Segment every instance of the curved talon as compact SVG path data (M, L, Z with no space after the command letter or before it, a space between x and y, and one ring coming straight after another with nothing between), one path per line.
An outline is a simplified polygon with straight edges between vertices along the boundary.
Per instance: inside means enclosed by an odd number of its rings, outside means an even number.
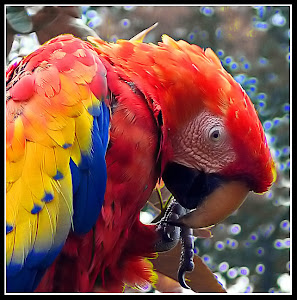
M180 264L178 272L178 280L181 286L185 288L190 289L190 287L186 284L185 279L185 273L193 271L194 267L193 256L194 258L194 251L193 230L194 229L183 226L181 228L181 238L182 246Z
M190 289L190 287L186 284L185 280L185 276L186 270L182 268L179 268L178 273L178 281L182 287L186 289Z

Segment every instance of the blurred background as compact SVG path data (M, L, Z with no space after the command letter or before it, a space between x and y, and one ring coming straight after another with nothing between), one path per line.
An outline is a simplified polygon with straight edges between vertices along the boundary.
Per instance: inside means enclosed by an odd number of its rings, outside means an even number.
M292 283L290 275L290 188L291 184L290 143L290 6L78 6L74 7L64 6L6 6L6 49L7 65L30 53L47 40L61 33L70 32L83 38L89 35L97 35L107 41L114 42L118 39L129 39L144 29L158 21L158 26L146 36L145 42L156 43L161 40L161 35L165 33L175 39L182 39L198 45L203 48L210 47L216 52L226 70L239 82L249 95L259 114L276 164L278 176L277 181L269 192L263 195L251 194L241 208L222 223L215 226L212 230L213 238L196 238L195 243L195 251L203 260L228 292L237 293L291 293ZM146 205L141 214L142 221L149 223L158 213L151 205Z

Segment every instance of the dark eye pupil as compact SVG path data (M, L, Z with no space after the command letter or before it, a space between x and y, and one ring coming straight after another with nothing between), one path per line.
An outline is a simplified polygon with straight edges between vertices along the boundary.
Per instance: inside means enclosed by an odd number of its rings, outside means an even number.
M214 139L218 139L220 135L219 131L217 130L212 133L212 138Z

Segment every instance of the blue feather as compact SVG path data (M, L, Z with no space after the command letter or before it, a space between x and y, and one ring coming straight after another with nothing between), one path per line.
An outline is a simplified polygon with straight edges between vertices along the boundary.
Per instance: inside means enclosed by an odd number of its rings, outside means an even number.
M110 114L109 109L103 102L103 105L101 105L102 112L100 116L97 118L96 119L98 126L98 127L102 129L99 132L101 138L102 144L104 149L107 149L108 140L109 136L106 132L109 132L109 124Z
M107 176L105 158L108 138L109 122L109 111L105 104L101 103L99 116L94 116L92 132L92 150L89 155L83 154L79 166L76 166L72 161L70 164L71 171L73 178L73 186L74 196L73 203L74 213L73 217L74 231L77 233L85 233L89 231L95 223L99 215L103 203L106 185Z
M6 282L6 291L9 292L31 292L33 291L33 287L37 271L36 269L22 268L15 276L11 276Z
M40 268L32 268L27 266L29 265L24 265L24 266L17 274L10 276L7 273L7 277L6 286L6 290L8 293L11 292L31 292L35 290L40 282L47 268L53 261L57 254L55 252L55 256L50 259L52 260L49 261ZM61 248L59 251L60 252Z
M13 225L11 225L7 223L6 224L6 234L7 234L13 230L14 229Z
M78 167L73 161L74 160L70 159L70 168L72 176L72 181L73 193L74 195L77 191L80 184L80 171Z

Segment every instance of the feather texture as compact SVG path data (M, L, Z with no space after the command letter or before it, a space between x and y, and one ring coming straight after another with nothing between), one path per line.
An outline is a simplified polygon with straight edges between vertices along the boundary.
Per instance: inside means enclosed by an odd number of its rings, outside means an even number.
M104 102L107 94L106 79L106 71L91 45L69 35L64 35L50 41L16 65L8 69L7 79L6 110L7 129L6 134L6 224L7 232L6 237L7 291L32 291L38 283L46 268L51 264L63 247L70 230L87 231L94 225L100 211L104 196L106 181L106 173L105 156L108 138L109 122L109 111Z
M139 212L148 199L167 163L174 158L174 135L205 109L222 118L232 137L239 140L233 144L240 163L224 169L226 177L247 172L252 180L256 174L260 190L266 190L273 181L273 163L263 133L252 104L242 89L222 67L219 60L209 48L205 50L184 41L176 41L165 35L158 45L140 43L142 35L131 41L119 40L115 43L108 43L96 38L90 39L94 46L79 41L70 36L58 37L23 60L16 70L8 68L7 117L7 198L7 238L12 240L8 244L8 268L14 287L21 284L29 286L28 281L22 283L20 277L41 279L44 268L37 269L33 275L31 266L46 266L59 254L39 285L37 291L71 292L75 291L88 292L93 290L95 283L110 291L120 291L125 283L132 285L154 279L152 268L143 257L153 257L154 245L157 238L154 225L146 226L139 222ZM112 118L109 144L107 136L109 112L104 103L108 86L112 100ZM245 135L240 131L249 132L249 128L253 129L249 142L245 143L238 137ZM39 227L50 236L39 235ZM54 164L47 165L47 156ZM254 154L248 155L254 144ZM104 159L107 143L106 168ZM19 92L27 86L26 93ZM261 171L250 170L254 166ZM37 279L30 287L36 287ZM106 173L108 178L105 190ZM248 150L242 149L249 144ZM71 225L73 229L68 235Z

